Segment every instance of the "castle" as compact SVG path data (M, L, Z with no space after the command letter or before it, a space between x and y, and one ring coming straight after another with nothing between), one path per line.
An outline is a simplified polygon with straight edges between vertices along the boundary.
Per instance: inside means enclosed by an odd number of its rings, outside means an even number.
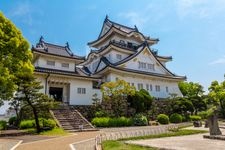
M47 42L41 37L35 47L32 47L33 56L33 63L35 67L35 76L41 83L44 87L41 92L49 95L56 100L71 105L90 105L92 102L92 97L96 92L100 99L101 97L101 92L99 88L102 83L119 80L119 79L124 80L131 85L136 87L137 90L144 89L148 91L154 98L166 98L173 94L180 96L182 95L178 87L178 82L186 80L186 76L178 76L166 68L166 63L173 60L171 56L161 56L151 48L152 45L157 44L159 40L145 35L139 31L137 27L128 27L112 21L106 16L100 33L97 39L87 44L93 49L86 57L81 57L73 54L68 43L64 46L52 44Z

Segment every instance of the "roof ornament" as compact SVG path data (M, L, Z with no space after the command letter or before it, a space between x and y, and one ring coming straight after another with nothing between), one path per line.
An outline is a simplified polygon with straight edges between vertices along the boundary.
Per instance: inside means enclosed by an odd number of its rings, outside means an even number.
M108 17L107 13L104 21L105 23L108 19Z
M70 51L69 43L67 42L66 42L66 49L67 47Z
M43 43L44 41L44 39L42 35L39 40L39 43Z
M135 30L138 32L139 31L136 25L134 25Z
M68 51L71 56L73 56L74 55L70 49L69 43L67 42L66 41L66 46L65 47L67 51Z

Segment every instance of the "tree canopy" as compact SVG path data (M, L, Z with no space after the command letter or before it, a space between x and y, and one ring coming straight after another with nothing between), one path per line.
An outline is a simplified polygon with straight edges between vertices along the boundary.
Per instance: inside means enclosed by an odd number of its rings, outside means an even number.
M10 98L14 95L13 94L17 87L16 82L16 80L19 74L21 74L28 73L28 74L32 73L33 69L33 67L31 63L32 55L31 51L29 49L29 45L27 41L23 36L19 29L8 19L0 12L0 100L5 100Z

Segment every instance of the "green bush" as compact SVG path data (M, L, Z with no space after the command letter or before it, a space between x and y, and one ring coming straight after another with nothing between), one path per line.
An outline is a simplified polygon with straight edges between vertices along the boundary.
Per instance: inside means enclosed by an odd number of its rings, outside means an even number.
M133 119L134 125L139 126L144 126L148 125L148 122L147 117L141 114L139 114L135 115L135 117Z
M16 126L17 122L17 117L16 116L9 118L9 122L8 120L9 125L13 125Z
M190 116L191 115L182 115L182 122L186 122L191 121Z
M191 121L200 121L202 118L201 117L196 115L191 115L193 116L190 116Z
M91 123L97 127L118 127L127 126L131 126L133 124L132 119L124 117L115 118L103 117L97 117L93 119Z
M209 117L209 112L207 111L201 111L203 112L199 112L198 115L199 116L203 119L207 119L208 115Z
M157 121L161 124L169 124L169 117L167 115L163 114L159 114L157 117Z
M34 128L35 126L35 121L33 120L24 120L20 122L19 127L21 129L25 129Z
M109 122L108 124L110 118L108 117L97 117L95 118L90 122L97 127L108 127Z
M3 120L0 120L0 130L5 130L7 127L7 122Z
M52 129L56 127L56 125L55 121L51 119L39 118L39 123L41 128L43 128ZM35 120L23 120L22 122L21 120L19 127L20 129L24 129L35 128L36 124L35 125Z
M55 121L51 119L47 119L41 118L40 120L39 118L41 128L45 128L52 129L56 127L56 122Z
M95 117L107 117L107 116L106 112L102 111L98 111L96 112L95 113Z
M182 121L182 115L175 113L171 115L169 119L171 123L181 123Z

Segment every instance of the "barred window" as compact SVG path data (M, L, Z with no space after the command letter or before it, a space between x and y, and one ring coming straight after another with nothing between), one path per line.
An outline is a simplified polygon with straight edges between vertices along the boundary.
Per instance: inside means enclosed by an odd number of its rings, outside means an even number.
M51 61L47 60L47 65L51 66L55 66L55 61Z
M143 88L143 84L142 83L138 83L138 90L144 89Z
M122 59L122 55L118 54L116 54L116 58L120 60Z
M86 88L77 88L77 93L80 94L86 94Z
M169 89L170 88L166 87L166 92L169 92Z
M65 68L69 68L69 63L62 63L62 67Z
M160 86L158 85L156 85L155 88L158 93L160 90Z

